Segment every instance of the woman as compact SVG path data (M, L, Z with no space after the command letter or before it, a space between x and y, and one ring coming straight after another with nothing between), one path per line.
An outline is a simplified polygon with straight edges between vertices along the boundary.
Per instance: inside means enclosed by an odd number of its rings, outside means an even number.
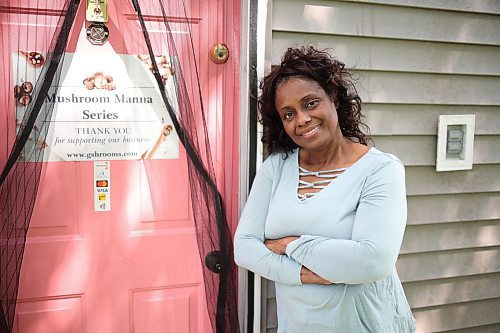
M361 130L368 127L361 122L361 101L342 63L330 57L328 53L310 48L288 49L284 56L281 65L266 76L261 84L262 93L259 103L262 120L265 129L262 141L266 144L270 154L258 172L235 235L235 259L237 264L276 282L276 295L278 315L278 332L405 333L414 331L414 321L395 268L395 264L401 244L406 223L406 202L403 164L395 156L367 147L367 135Z

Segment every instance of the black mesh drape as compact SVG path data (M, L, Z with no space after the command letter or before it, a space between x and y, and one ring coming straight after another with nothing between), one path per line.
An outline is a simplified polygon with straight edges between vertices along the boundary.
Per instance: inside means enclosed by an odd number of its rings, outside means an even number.
M59 16L50 45L34 45L40 49L24 53L19 52L16 56L27 57L27 63L40 65L41 58L43 65L37 81L30 87L20 87L25 93L30 92L31 101L26 107L22 119L6 118L15 122L19 130L11 147L9 156L3 165L0 177L0 297L1 304L0 311L0 328L2 332L11 332L15 313L19 277L27 233L35 201L43 164L44 144L48 129L44 121L51 118L54 103L44 103L46 94L52 86L57 86L60 76L64 54L72 24L80 1L72 0L66 0L61 8L59 2L58 7L51 9L45 9L53 16ZM29 7L36 8L36 4L25 3L16 8L11 2L10 13L2 15L8 20L15 15L24 15L29 14ZM30 36L21 36L19 31L14 28L10 27L11 31L4 33L9 37L18 40L20 44L22 38L30 38ZM1 110L5 114L13 114L15 111L12 103L7 102L2 104L9 106L9 110ZM2 135L10 136L9 128L11 124L7 124L7 128L2 128ZM10 67L10 59L4 59L1 65ZM14 101L14 94L19 95L17 91L11 91L9 96ZM46 53L46 57L40 58L40 52ZM2 142L9 142L4 136ZM14 102L24 104L23 100ZM20 68L13 68L14 72Z
M232 241L226 218L224 203L216 181L207 129L206 117L199 78L199 66L195 53L195 43L189 16L190 7L183 0L169 1L150 1L132 0L138 20L122 20L126 22L138 22L141 33L138 43L143 45L151 60L154 75L162 98L179 138L187 153L192 208L203 271L207 305L214 332L238 332L236 292L236 271L232 255ZM59 13L60 17L50 46L37 51L48 52L44 64L31 94L32 101L26 108L25 116L18 125L20 129L10 150L9 156L2 168L0 200L1 231L0 236L0 298L1 302L0 325L2 331L11 332L15 311L19 277L26 236L43 167L43 144L48 131L46 120L51 119L53 103L43 103L48 90L58 86L64 54L69 34L79 3L75 0L66 0L64 6L51 14ZM159 44L166 45L175 74L172 78L174 88L167 88L156 56ZM160 24L163 34L151 34L151 16L156 25L155 30ZM134 33L130 24L124 23L122 33ZM7 114L14 110L2 110ZM181 30L185 33L172 33Z
M140 0L133 0L134 5L152 63L154 75L164 102L179 137L187 152L190 184L190 190L194 221L196 226L198 245L201 259L204 263L203 270L208 310L215 332L238 332L236 292L236 270L233 259L232 238L228 227L223 200L217 186L208 135L198 69L192 32L188 15L188 9L183 1L174 1L158 2L156 6L148 6L148 12L143 13ZM175 102L168 96L154 52L154 45L160 42L150 35L145 19L146 15L160 18L160 23L166 31L165 37L173 68L177 71L173 77L176 94ZM171 32L180 30L189 32L186 34L175 34ZM175 17L175 28L171 22Z

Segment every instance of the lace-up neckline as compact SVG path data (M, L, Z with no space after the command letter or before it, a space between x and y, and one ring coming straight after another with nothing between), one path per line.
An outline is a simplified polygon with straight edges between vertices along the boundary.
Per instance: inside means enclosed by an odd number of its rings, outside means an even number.
M308 170L299 166L299 176L298 191L297 193L299 200L304 201L318 193L325 188L348 168L341 168L329 170L311 171Z

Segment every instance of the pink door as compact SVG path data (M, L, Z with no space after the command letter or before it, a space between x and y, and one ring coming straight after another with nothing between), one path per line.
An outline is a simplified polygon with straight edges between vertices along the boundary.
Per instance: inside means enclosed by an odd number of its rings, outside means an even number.
M109 158L109 190L106 194L111 210L96 211L96 170L93 161L52 161L45 163L24 253L13 332L209 332L213 331L207 311L202 269L192 216L186 151L178 142L178 151L168 158L145 161L139 158ZM231 230L235 225L237 216L238 148L238 49L239 7L230 0L207 1L191 0L186 11L189 17L207 117L207 126L219 187L224 197ZM53 0L2 0L0 6L2 42L2 58L6 67L0 69L1 102L0 125L11 130L0 138L0 160L2 168L14 138L15 118L7 112L15 112L11 94L14 84L12 55L21 50L36 50L45 47L52 32L58 8ZM75 56L81 52L93 54L98 62L112 54L144 54L148 52L141 43L142 33L129 0L109 0L109 40L98 48L86 39L85 0L81 2L70 36L67 52ZM154 15L146 16L156 54L164 52L161 40L166 33ZM225 43L230 51L230 61L224 64L215 64L208 59L210 46L219 42ZM151 1L142 1L145 9Z

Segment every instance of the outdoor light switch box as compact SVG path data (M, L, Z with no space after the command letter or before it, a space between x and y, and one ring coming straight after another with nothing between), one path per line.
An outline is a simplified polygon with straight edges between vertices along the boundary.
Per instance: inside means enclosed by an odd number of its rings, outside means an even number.
M472 169L473 161L474 133L475 125L475 115L439 115L437 149L436 172L445 171L468 170Z

